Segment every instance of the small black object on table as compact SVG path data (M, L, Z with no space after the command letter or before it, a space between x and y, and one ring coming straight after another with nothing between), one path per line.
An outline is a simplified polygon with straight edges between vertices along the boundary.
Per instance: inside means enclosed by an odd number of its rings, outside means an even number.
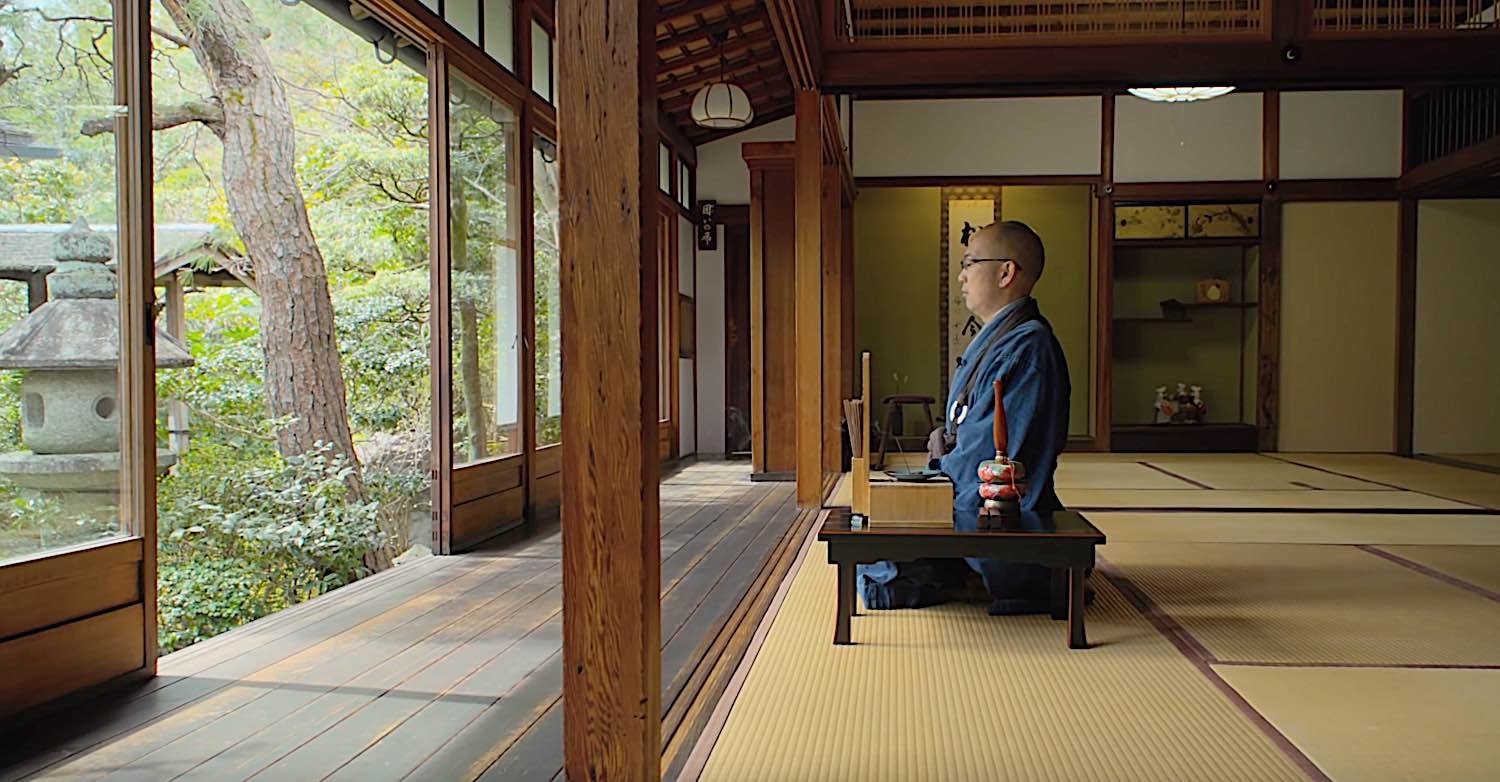
M1095 547L1106 542L1105 536L1080 513L1069 511L980 516L980 529L969 533L941 527L853 524L849 507L831 508L817 538L828 545L828 563L838 566L838 594L834 644L850 644L851 617L856 614L855 566L884 560L909 561L921 558L983 557L1052 567L1051 618L1068 620L1068 647L1076 649L1088 648L1084 622L1085 576L1095 563Z

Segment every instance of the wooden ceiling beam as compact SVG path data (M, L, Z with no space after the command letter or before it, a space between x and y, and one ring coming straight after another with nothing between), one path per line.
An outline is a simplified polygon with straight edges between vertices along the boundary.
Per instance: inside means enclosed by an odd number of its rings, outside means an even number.
M793 87L800 89L813 89L818 87L822 77L823 67L823 56L818 38L817 20L804 18L803 13L806 5L798 0L765 0L765 6L770 25L775 32Z
M785 74L773 65L763 63L753 67L727 73L725 79L744 88L775 79L785 79ZM719 74L713 73L693 82L684 82L671 87L658 87L659 100L670 102L681 96L695 94L702 86L719 81Z
M759 7L744 12L732 14L707 25L688 27L679 32L674 31L665 36L657 36L657 53L680 46L688 42L699 40L709 40L715 35L728 32L742 26L757 22L764 24L764 17Z
M822 81L824 89L894 97L931 97L982 90L991 95L1020 94L1062 90L1095 90L1164 83L1185 84L1231 83L1243 89L1348 87L1355 86L1395 87L1415 81L1434 80L1469 82L1492 81L1500 77L1500 57L1495 57L1493 35L1413 36L1405 39L1328 39L1303 42L1293 63L1283 59L1283 47L1268 41L1185 38L1165 47L1158 41L1058 46L941 46L940 42L923 42L925 49L899 48L885 44L859 49L826 53Z
M780 55L774 48L755 51L751 55L726 62L722 73L727 77L732 77L738 74L763 68L773 68L780 71L782 67ZM721 71L717 68L701 68L688 73L680 73L658 78L658 90L667 90L678 89L686 85L703 83L720 77Z
M774 51L775 35L768 27L742 36L738 35L728 39L722 47L710 44L689 54L667 59L659 59L658 72L672 71L687 67L693 67L705 63L717 63L722 56L729 60L729 54L749 49L753 55L756 47L771 44Z
M731 3L722 0L681 0L680 2L660 4L658 15L658 27L666 23L685 17L690 17L704 11L721 9L733 14L734 10Z
M794 105L789 103L784 106L778 106L770 112L765 114L757 114L755 121L750 127L754 127L770 123L794 115ZM723 130L699 129L703 132L693 134L692 138L700 146L745 131L741 129Z
M658 123L661 134L665 136L670 146L676 150L677 154L685 159L690 166L696 167L697 163L695 145L685 131L681 120L666 110L664 106L658 106ZM691 124L691 119L687 118L688 123Z
M1418 195L1472 182L1490 179L1500 172L1500 135L1492 137L1415 167L1405 173L1398 179L1397 190L1404 195Z

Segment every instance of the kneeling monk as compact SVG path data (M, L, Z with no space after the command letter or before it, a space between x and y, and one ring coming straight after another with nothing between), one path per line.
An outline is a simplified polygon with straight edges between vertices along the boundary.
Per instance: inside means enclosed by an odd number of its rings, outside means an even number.
M994 380L1002 380L1009 457L1023 464L1028 485L1020 501L1020 510L1044 512L1063 509L1052 484L1058 457L1065 445L1069 424L1070 384L1065 355L1031 293L1043 271L1046 257L1040 237L1024 223L1009 221L980 228L968 240L959 279L966 307L986 324L958 360L950 386L944 428L933 434L933 465L949 477L954 486L954 528L963 532L977 529L981 504L978 471L981 463L994 458ZM859 584L867 609L912 608L943 602L962 587L970 569L980 574L989 597L991 614L1037 613L1048 611L1049 572L1045 567L978 558L961 560L930 559L898 563L886 561L858 567Z

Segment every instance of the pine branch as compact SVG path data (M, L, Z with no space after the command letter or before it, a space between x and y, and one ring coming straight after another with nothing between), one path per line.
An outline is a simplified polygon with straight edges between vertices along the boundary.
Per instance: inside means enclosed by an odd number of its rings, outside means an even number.
M221 135L223 131L224 117L223 110L217 102L212 100L188 101L175 106L159 107L153 112L152 130L162 130L190 123L200 123L207 127L217 135ZM80 132L86 136L95 136L114 131L114 120L110 118L98 118L85 121Z

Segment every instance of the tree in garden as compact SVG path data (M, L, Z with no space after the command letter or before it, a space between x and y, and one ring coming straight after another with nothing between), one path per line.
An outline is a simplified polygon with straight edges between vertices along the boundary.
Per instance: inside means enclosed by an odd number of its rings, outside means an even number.
M295 168L296 155L293 119L284 88L261 41L261 31L243 0L160 0L181 34L153 27L155 35L190 50L208 78L212 97L153 108L153 128L161 130L191 123L201 123L222 142L224 188L232 221L251 261L261 297L261 339L266 360L265 387L272 416L287 422L277 432L278 448L285 457L314 452L324 442L355 465L346 479L355 500L363 497L363 483L357 466L334 327L333 308L324 261L311 227ZM89 136L112 132L113 120L98 118L83 122L80 132ZM55 17L38 10L49 22L90 21L108 25L108 18L83 16ZM13 75L25 67L24 63L7 69Z
M155 111L152 125L158 129L188 122L202 122L222 140L224 185L231 216L251 260L262 302L261 337L266 358L265 386L273 417L294 419L278 431L278 446L284 457L311 452L324 442L354 462L355 456L346 405L345 387L334 330L334 313L324 261L311 227L295 169L296 151L292 115L285 91L260 40L260 30L243 0L160 0L211 82L213 100ZM364 494L358 468L350 472L348 483L356 499Z
M510 186L514 162L512 144L517 123L478 90L458 86L456 90L461 100L450 117L452 187L450 249L458 349L456 365L463 404L465 438L469 459L476 460L490 456L491 439L482 383L485 355L483 335L493 333L494 257L503 247L516 247L508 196L491 188Z

